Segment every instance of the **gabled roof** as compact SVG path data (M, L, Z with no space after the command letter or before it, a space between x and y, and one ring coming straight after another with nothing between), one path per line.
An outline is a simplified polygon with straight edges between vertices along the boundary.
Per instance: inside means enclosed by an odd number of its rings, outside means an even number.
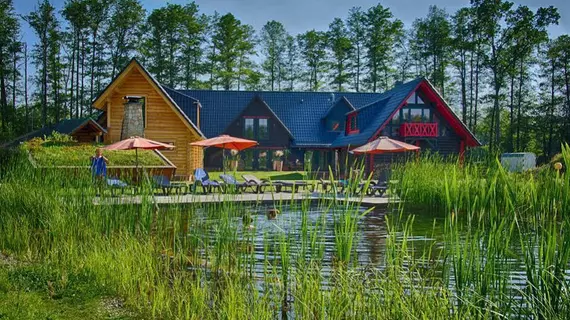
M34 138L48 136L55 132L62 134L72 135L73 134L87 125L90 125L94 127L96 131L103 133L107 133L107 131L91 118L79 118L77 119L69 119L63 120L55 124L30 132L15 139L1 146L2 147L11 147Z
M288 134L291 138L295 138L294 137L288 128L275 113L271 108L259 95L255 95L252 99L242 111L228 124L224 130L225 132L228 128L233 122L244 114L251 103L256 102L256 101L261 103L271 115L282 127Z
M107 96L111 94L114 88L121 82L120 80L127 76L130 71L134 68L138 69L151 83L163 97L173 109L174 111L186 125L196 131L201 137L205 137L201 130L198 128L190 118L192 108L185 106L188 112L188 113L180 107L175 99L170 96L169 92L179 97L180 92L176 93L177 91L170 89L167 91L134 57L117 75L107 86L104 90L100 92L92 102L92 106L99 109L102 109L103 103ZM194 99L188 96L183 99L179 98L178 102L187 102L188 99Z
M270 108L273 112L289 130L294 139L294 145L328 145L337 137L339 133L327 132L321 119L322 115L336 102L330 98L334 95L337 97L342 96L356 108L363 106L377 100L381 94L377 93L315 92L293 92L237 91L195 90L176 90L176 91L199 101L202 106L200 113L202 131L208 137L213 137L222 134L229 123L237 117L255 96L259 96Z
M438 110L451 126L466 142L467 146L480 146L481 144L473 134L457 116L447 103L429 81L424 78L419 78L399 85L381 95L380 99L368 105L346 114L358 113L357 118L357 125L360 131L356 134L347 135L343 132L331 145L331 147L342 147L350 145L355 146L364 144L376 138L392 118L395 113L403 106L411 94L419 88L422 88L422 92L431 98L429 100L438 101Z
M339 105L339 103L343 102L351 111L357 109L350 103L345 96L342 96L332 104L328 110L323 114L322 119L326 118L335 108L335 107Z
M395 112L407 98L418 86L423 80L423 78L419 78L396 86L392 89L385 92L380 95L377 100L358 109L346 114L358 113L357 118L357 125L359 129L359 133L347 135L344 131L331 145L333 147L342 147L350 145L354 146L364 144L370 140L381 126L389 120Z

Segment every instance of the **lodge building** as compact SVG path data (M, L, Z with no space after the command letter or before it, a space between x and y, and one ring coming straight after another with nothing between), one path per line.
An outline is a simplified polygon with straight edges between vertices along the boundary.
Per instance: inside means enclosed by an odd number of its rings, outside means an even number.
M479 142L456 115L430 82L423 78L397 84L394 88L382 93L329 92L216 91L212 90L185 90L170 88L157 82L134 58L93 102L93 107L103 112L98 121L104 129L103 139L106 144L120 140L126 96L139 96L144 119L144 133L147 138L176 145L175 150L163 152L177 167L177 174L190 175L195 168L202 167L211 170L222 169L222 150L213 148L206 149L190 146L192 142L224 134L256 140L259 146L239 153L241 170L270 170L275 150L286 150L285 169L302 169L305 161L311 161L313 169L327 170L339 156L347 155L348 150L366 143L382 135L417 145L443 155L460 155L468 148L479 146ZM386 161L381 155L366 159L371 169L375 163Z

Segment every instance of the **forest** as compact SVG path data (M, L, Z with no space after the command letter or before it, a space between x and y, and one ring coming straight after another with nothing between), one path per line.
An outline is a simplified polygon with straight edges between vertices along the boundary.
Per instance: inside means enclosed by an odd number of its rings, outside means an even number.
M0 141L6 141L30 131L69 118L96 116L89 103L121 70L131 58L136 57L160 83L173 88L209 89L215 90L344 91L382 92L403 81L425 76L434 84L464 122L491 153L529 151L547 158L560 151L561 143L570 142L570 35L551 37L549 27L559 23L560 13L556 7L531 8L502 0L471 0L471 4L453 13L435 5L410 25L406 25L387 8L379 4L370 8L354 7L343 17L333 18L327 30L309 30L300 34L290 34L280 21L267 21L259 31L232 13L205 15L196 3L168 4L148 12L138 0L67 0L60 10L47 0L42 0L28 13L16 13L11 0L0 0ZM21 27L26 24L34 31L37 41L33 44L22 41Z

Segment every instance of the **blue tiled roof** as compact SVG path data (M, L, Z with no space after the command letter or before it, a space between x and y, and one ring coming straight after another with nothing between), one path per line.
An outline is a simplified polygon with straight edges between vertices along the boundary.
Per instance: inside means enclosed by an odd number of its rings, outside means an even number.
M192 121L196 122L197 101L201 104L200 115L201 131L207 138L221 135L227 127L248 105L257 95L261 98L290 131L294 140L292 145L301 146L340 146L363 144L371 137L381 124L385 122L408 94L419 84L422 79L418 79L399 85L393 89L383 93L331 92L282 92L260 91L228 91L206 90L179 90L162 86L166 92ZM345 137L344 133L328 132L322 119L331 109L335 105L344 98L357 110L351 112L358 112L358 126L361 133Z
M247 106L252 99L258 95L271 109L290 131L293 136L295 145L315 145L330 144L339 134L327 132L321 119L322 115L329 109L338 98L344 96L356 108L366 105L377 100L382 95L378 93L314 92L275 92L194 90L175 90L181 94L180 98L184 95L198 100L202 106L200 112L201 122L201 130L207 138L220 135L227 127ZM192 115L196 107L190 103L176 101L185 113ZM174 100L178 99L173 96Z

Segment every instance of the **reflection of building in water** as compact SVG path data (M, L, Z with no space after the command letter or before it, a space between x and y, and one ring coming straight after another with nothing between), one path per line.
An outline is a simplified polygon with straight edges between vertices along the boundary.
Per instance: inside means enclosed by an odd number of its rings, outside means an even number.
M359 261L364 264L369 263L376 265L382 264L384 252L386 251L386 237L387 231L385 218L386 208L377 209L365 215L361 222L360 228L361 232L359 248Z

